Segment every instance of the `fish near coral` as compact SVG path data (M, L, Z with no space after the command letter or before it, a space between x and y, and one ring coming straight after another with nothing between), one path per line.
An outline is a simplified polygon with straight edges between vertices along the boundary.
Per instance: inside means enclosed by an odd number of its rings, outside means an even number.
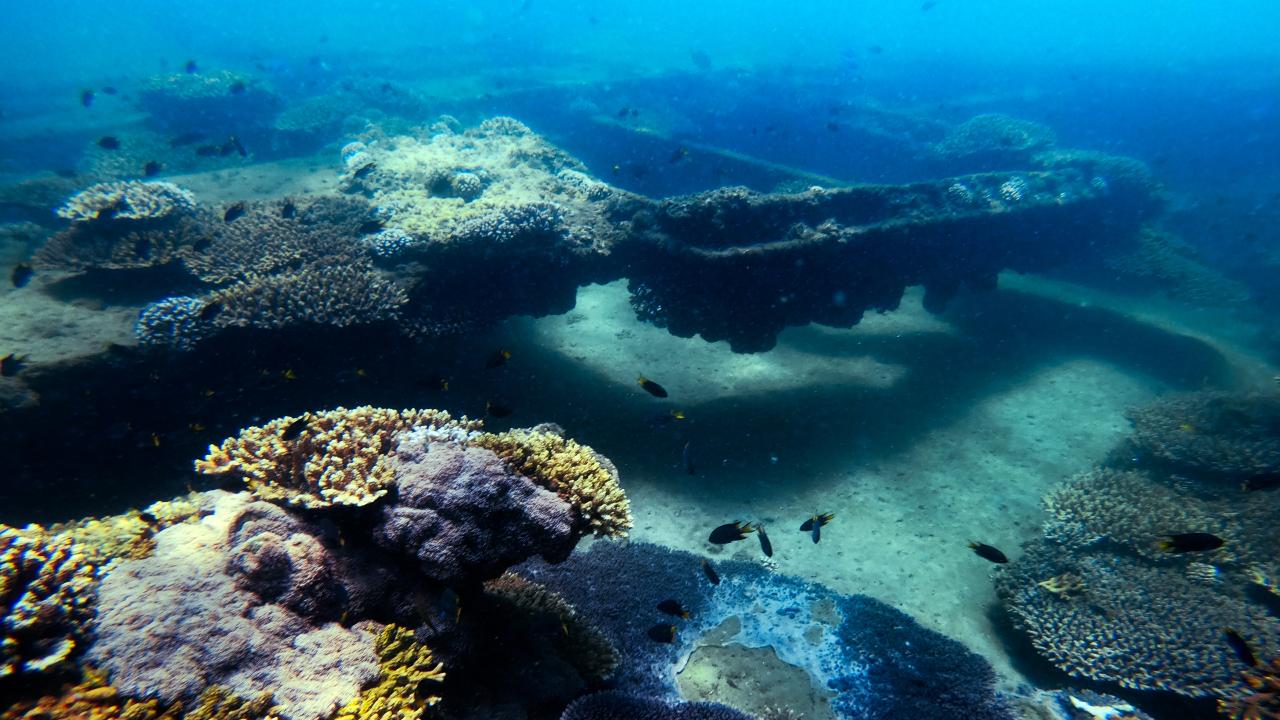
M512 357L512 353L508 350L504 349L499 349L489 356L484 365L485 369L494 369L503 365Z
M35 273L34 269L31 265L24 263L20 263L14 267L11 276L12 285L16 288L22 288L26 286Z
M708 539L712 544L725 544L745 539L748 534L755 530L750 524L739 521L735 521L717 527L711 533Z
M648 629L647 636L653 641L666 644L674 643L676 638L677 630L676 626L668 624L657 624Z
M223 218L225 223L229 224L246 214L246 206L242 200L231 205L225 210Z
M1008 557L1000 550L992 546L976 541L970 541L967 546L973 550L976 555L993 563L1000 564L1004 564L1009 562Z
M813 543L816 544L820 542L821 536L821 528L827 524L835 517L835 513L822 513L813 516L800 525L800 531L810 532Z
M708 580L714 585L719 585L721 581L720 577L714 567L709 561L704 559L701 564L702 569Z
M1231 628L1225 628L1224 635L1227 643L1238 658L1246 665L1250 667L1257 667L1258 662L1254 654L1247 641L1235 630Z
M673 599L665 599L657 604L656 608L665 614L686 619L690 617L689 612L677 601Z
M638 376L637 382L642 389L655 397L662 398L668 398L668 392L659 384L642 376Z
M15 353L11 353L0 359L0 376L7 377L13 377L20 373L25 366L25 356L19 358Z
M1223 546L1225 541L1221 538L1209 533L1195 532L1170 535L1158 540L1156 544L1157 548L1163 552L1177 554L1192 552L1205 552L1215 550Z
M120 148L120 143L118 139L113 136L104 136L97 141L97 145L101 148L107 150L116 150Z
M773 557L773 547L765 531L764 525L757 524L755 528L756 532L762 551L766 557Z

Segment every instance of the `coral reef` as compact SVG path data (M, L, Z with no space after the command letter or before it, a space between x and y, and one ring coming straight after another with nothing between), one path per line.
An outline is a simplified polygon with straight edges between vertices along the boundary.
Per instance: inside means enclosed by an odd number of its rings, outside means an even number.
M1228 278L1202 262L1193 248L1169 232L1146 226L1138 233L1134 249L1104 258L1105 267L1120 276L1126 284L1138 283L1147 284L1164 291L1174 298L1203 305L1239 305L1248 301L1251 294L1244 285Z
M66 537L52 537L42 527L32 525L22 530L0 525L0 682L9 677L49 672L61 666L73 657L84 638L84 627L92 613L93 587L98 570L78 545Z
M151 122L159 128L173 132L189 131L204 132L210 127L225 128L229 133L269 127L281 105L280 98L262 81L227 70L211 72L180 72L152 77L145 81L137 95L137 105L151 116Z
M32 702L17 702L0 713L0 720L49 720L59 718L74 718L78 720L177 720L182 717L180 704L165 706L154 700L137 700L121 697L117 689L109 684L105 673L89 668L80 684L65 686L59 694L44 696Z
M563 632L557 636L560 651L589 683L605 681L619 665L619 653L601 631L584 618L561 596L543 586L509 572L485 584L485 593L511 603L519 613L549 617Z
M1253 478L1280 474L1280 395L1247 395L1212 392L1200 392L1163 398L1149 405L1131 410L1128 415L1134 426L1133 445L1137 453L1180 473L1205 475L1233 482L1246 482Z
M920 627L907 616L869 597L837 595L819 586L772 573L751 562L720 563L721 585L711 586L702 575L697 556L642 543L597 542L560 565L526 564L515 572L564 596L582 616L591 619L620 651L620 663L612 682L619 691L668 700L676 696L675 672L704 633L735 617L741 628L731 640L747 647L772 647L780 660L807 670L815 685L828 687L836 693L832 706L842 718L1009 718L1008 712L994 694L994 672L982 659L951 640ZM676 597L692 616L682 623L672 644L647 642L646 631L655 620L654 606L665 598Z
M75 223L85 223L110 220L157 220L175 213L189 213L194 211L196 206L195 198L189 191L167 182L124 181L96 184L70 198L57 212L58 216Z
M377 635L375 647L379 660L379 679L376 685L361 692L358 697L338 711L335 720L417 720L423 716L424 709L436 704L441 698L430 693L427 683L438 683L444 680L445 674L440 664L435 661L429 648L415 641L413 631L389 624Z
M590 449L562 436L552 428L542 426L537 428L479 436L472 442L493 451L514 469L557 494L574 508L580 526L584 526L598 536L624 536L632 524L628 500L618 484L618 471L607 459Z
M221 446L211 446L205 458L195 463L197 471L208 474L234 473L243 477L251 491L264 500L277 500L302 507L315 508L335 505L365 505L385 495L393 483L395 471L389 457L399 433L418 426L466 431L478 428L478 424L464 419L455 422L446 412L427 410L397 411L364 406L348 410L344 408L276 419L261 427L244 428L237 437L226 439Z
M969 171L989 169L1004 169L1021 166L1035 153L1056 144L1056 136L1050 128L1036 123L1000 114L982 114L974 117L955 127L939 142L933 146L932 151L937 157L953 162L963 162Z
M1220 699L1218 703L1218 711L1232 720L1273 720L1280 716L1280 659L1274 659L1267 665L1246 670L1242 675L1243 680L1248 689L1243 696L1235 698Z
M362 627L346 628L335 623L314 622L281 605L266 603L256 593L236 586L243 565L229 562L237 558L234 532L246 513L261 512L248 494L230 495L220 493L210 496L210 513L199 522L175 525L156 534L156 552L147 558L117 562L106 572L99 588L98 613L93 624L98 639L89 651L88 660L107 671L115 688L134 697L154 697L164 702L196 700L211 685L220 685L239 697L253 698L270 691L283 717L293 720L326 717L350 700L378 675L373 632Z
M580 698L567 707L559 720L750 720L751 716L727 706L715 703L680 702L626 694L610 691L605 691Z
M553 494L507 468L491 451L428 439L429 433L414 433L400 444L394 467L397 502L383 509L381 520L373 529L375 542L387 549L414 557L425 575L446 584L458 585L494 577L508 567L538 553L554 563L566 558L580 537L574 531L572 508Z
M217 329L216 325L203 317L211 301L191 296L172 296L150 304L143 308L135 324L134 333L143 347L171 348L181 350L190 350L203 340L213 335Z
M344 327L398 319L408 298L400 287L372 270L340 264L329 266L312 266L299 271L254 278L215 292L209 298L209 302L220 304L223 308L215 321L221 326L279 328L310 324Z

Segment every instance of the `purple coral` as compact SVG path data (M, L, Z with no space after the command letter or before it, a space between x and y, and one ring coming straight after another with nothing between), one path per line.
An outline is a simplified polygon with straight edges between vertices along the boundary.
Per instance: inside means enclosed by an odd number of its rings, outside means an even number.
M566 558L576 543L571 507L557 496L507 468L493 452L479 448L462 448L453 443L435 441L420 433L408 437L400 446L397 473L398 503L384 509L381 521L374 529L374 541L382 547L415 556L426 575L446 584L494 578L506 568L538 554L552 563Z

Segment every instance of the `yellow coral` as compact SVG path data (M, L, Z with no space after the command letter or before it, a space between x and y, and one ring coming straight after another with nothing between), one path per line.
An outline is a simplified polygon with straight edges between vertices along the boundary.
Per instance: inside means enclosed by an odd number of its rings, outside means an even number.
M504 460L508 466L542 486L556 493L573 507L579 519L597 536L625 536L632 523L628 500L618 482L617 472L610 462L588 447L554 433L536 429L514 430L497 434L485 434L473 439L473 443L492 451Z
M399 433L418 426L451 427L467 430L478 428L480 423L463 419L455 421L445 411L425 410L394 410L364 406L348 410L340 407L334 410L276 419L263 426L243 429L237 437L225 440L221 446L211 446L205 458L194 463L197 471L210 474L235 472L243 476L250 490L264 500L277 500L308 508L317 508L335 505L366 505L385 495L394 481L394 469L389 459Z
M91 591L97 580L97 567L82 549L69 538L51 536L40 525L30 525L22 530L0 525L0 678L20 673L42 673L64 663L76 648L83 626L92 616Z
M134 700L121 697L115 688L106 682L106 673L92 669L87 669L82 682L74 686L68 685L63 688L60 694L41 697L33 702L20 702L14 704L0 714L0 720L48 720L62 718L81 720L177 720L180 716L180 703L165 708L155 700Z
M189 712L183 715L183 720L275 720L271 693L263 693L251 700L245 700L235 695L222 686L209 686L200 696L195 707Z
M375 650L379 656L380 678L377 684L361 693L337 713L335 720L416 720L421 717L424 709L439 702L440 697L430 694L423 694L423 683L444 681L445 674L440 663L436 663L429 648L415 640L413 631L396 625L387 625L379 634L375 641Z
M1078 575L1071 573L1065 573L1037 583L1038 586L1063 599L1068 599L1084 591L1084 582Z

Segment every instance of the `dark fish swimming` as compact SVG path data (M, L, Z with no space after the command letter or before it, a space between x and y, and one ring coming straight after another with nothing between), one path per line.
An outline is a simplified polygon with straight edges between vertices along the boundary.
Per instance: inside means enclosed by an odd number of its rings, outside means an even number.
M27 285L35 273L34 269L31 265L24 263L20 263L13 268L11 275L11 279L12 283L15 288L22 288Z
M650 639L656 642L665 643L674 643L677 630L676 626L668 624L658 624L648 629L647 634Z
M656 608L660 611L666 614L687 619L690 616L687 610L684 609L679 602L673 599L665 599L657 604Z
M280 216L285 219L291 219L295 217L297 212L297 207L295 203L292 199L285 199L281 207Z
M227 208L224 214L224 222L231 223L246 214L246 207L244 201L238 201Z
M162 169L162 164L154 160L148 162L144 165L143 172L143 177L153 177L159 174Z
M714 544L725 544L745 539L748 534L755 530L749 523L744 523L740 521L736 521L719 526L712 531L708 539L708 541Z
M354 179L363 179L373 172L376 168L376 163L371 161L362 166L352 174Z
M1246 665L1255 668L1258 664L1256 657L1246 640L1235 630L1231 628L1225 628L1224 635L1227 643L1239 659Z
M114 86L106 86L101 89L101 93L111 96L117 95L118 91Z
M1198 532L1170 535L1157 542L1157 548L1164 552L1177 554L1191 552L1204 552L1214 550L1223 546L1224 540L1217 536L1209 533Z
M192 59L187 61L184 66L184 72L188 74L195 74L198 70L197 62Z
M686 442L683 448L682 455L682 460L685 470L688 475L696 475L696 468L694 464L691 448L691 442Z
M996 564L1004 564L1009 562L1008 557L1000 550L992 546L975 541L970 541L967 546L973 550L976 555Z
M659 384L642 376L638 376L637 382L645 391L654 396L660 398L668 398L668 391Z
M290 423L281 433L280 438L286 441L290 441L299 437L308 425L308 418L304 416Z
M202 308L198 316L201 321L211 321L217 317L225 307L221 302L210 302Z
M230 135L222 150L222 154L226 155L229 154L228 148L236 152L242 157L247 157L247 151L235 135Z
M686 147L681 146L674 151L668 160L668 164L674 164L684 159L689 156L690 152Z
M120 148L120 144L117 138L113 136L104 136L97 141L97 144L100 148L108 150L116 150Z
M0 376L5 377L13 377L20 373L25 366L25 356L19 358L15 353L11 353L0 359Z
M246 84L242 81L236 81L230 86L229 90L230 94L234 95L238 95L243 94L246 90Z
M91 90L86 90L81 91L80 98L80 102L83 107L87 108L91 106L95 98L95 93Z
M514 410L508 406L490 401L486 403L486 413L491 416L497 418L504 418L513 414Z
M1275 474L1271 475L1259 475L1248 478L1241 486L1242 491L1247 492L1253 492L1271 489L1280 486L1280 474Z
M704 573L709 581L714 585L719 585L721 581L720 577L714 567L709 561L704 559L701 564Z
M512 353L508 350L504 349L498 349L488 357L484 365L485 369L494 369L503 365L512 357Z
M384 227L383 221L374 219L363 222L357 229L357 234L360 235L372 234L381 231Z
M766 557L773 557L773 547L765 531L764 525L757 524L755 527L756 532L762 551Z
M813 543L818 544L821 538L821 528L827 524L835 517L835 513L822 513L813 516L800 525L800 531L810 532Z

